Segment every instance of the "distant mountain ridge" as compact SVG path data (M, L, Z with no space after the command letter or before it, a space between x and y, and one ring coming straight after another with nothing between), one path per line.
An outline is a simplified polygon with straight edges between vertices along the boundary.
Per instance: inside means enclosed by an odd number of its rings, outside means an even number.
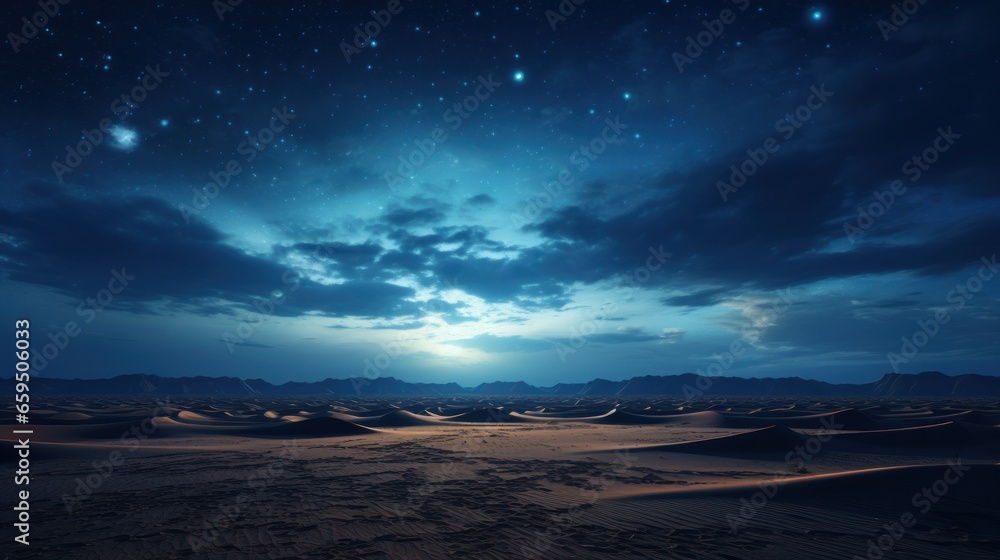
M316 382L289 382L278 385L259 379L242 379L234 377L165 377L141 374L123 375L108 379L67 379L35 377L31 380L31 392L49 394L163 395L169 394L214 395L319 395L364 396L500 395L521 396L736 396L777 396L976 397L1000 397L1000 377L972 374L949 376L939 372L926 372L917 374L885 374L879 381L863 384L835 384L796 377L780 378L701 377L692 373L664 376L642 376L620 381L596 379L586 383L563 383L550 387L537 387L522 381L485 383L473 388L465 388L455 383L412 383L389 377L369 378L327 379Z

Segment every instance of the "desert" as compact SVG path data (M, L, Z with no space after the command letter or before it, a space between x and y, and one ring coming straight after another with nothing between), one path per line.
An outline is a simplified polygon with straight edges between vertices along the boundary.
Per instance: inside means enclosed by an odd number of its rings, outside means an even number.
M993 559L1000 537L1000 464L1000 402L994 399L795 398L431 397L108 397L88 396L52 398L33 412L31 443L32 542L19 558L355 558L388 559L455 558L868 558Z

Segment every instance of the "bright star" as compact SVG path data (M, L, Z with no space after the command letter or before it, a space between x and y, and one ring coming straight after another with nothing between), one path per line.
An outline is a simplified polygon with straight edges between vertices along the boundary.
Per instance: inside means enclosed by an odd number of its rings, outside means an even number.
M629 92L625 92L623 96L625 100L629 100L631 98L631 94Z
M139 139L136 131L119 125L111 129L111 147L123 151L130 151L138 146Z
M160 123L161 127L165 127L168 126L169 122L168 119L161 119Z
M812 19L816 21L817 21L821 20L823 15L821 11L817 10L812 12Z
M519 71L514 74L514 80L518 82L522 82L524 80L525 76L524 72Z

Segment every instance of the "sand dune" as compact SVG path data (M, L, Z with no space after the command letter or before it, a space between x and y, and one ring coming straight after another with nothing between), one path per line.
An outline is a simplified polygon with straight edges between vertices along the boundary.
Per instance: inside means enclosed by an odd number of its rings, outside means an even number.
M512 415L508 412L500 408L492 407L487 407L483 408L478 408L455 415L447 417L445 420L449 422L488 423L496 423L519 422L520 418Z
M878 424L870 417L854 408L821 413L805 414L798 412L790 414L778 415L771 413L767 415L756 415L726 414L727 423L728 427L743 428L762 427L776 425L788 428L811 429L822 429L837 425L837 429L852 430L865 430L872 429Z
M880 495L896 495L910 497L928 485L943 477L944 473L955 470L947 463L940 464L882 467L823 474L817 474L774 479L767 481L776 485L775 495L780 494L782 500L799 500L810 501L820 496L866 495L870 498L860 505L852 496L856 508L874 502L871 498ZM628 500L661 499L673 499L685 497L726 496L744 496L761 490L760 482L746 482L688 488L681 488L655 492L625 494L620 498ZM961 486L967 495L981 492L988 496L1000 496L1000 465L978 465L961 474L961 485L955 484L955 493Z
M377 417L360 420L357 422L365 426L378 427L396 427L417 426L432 425L438 423L438 419L432 417L419 415L405 410L397 410Z
M230 435L239 435L273 437L331 437L351 435L361 435L378 433L375 430L349 422L329 417L321 417L264 426L259 426L230 431Z
M683 442L632 448L632 452L668 452L714 454L747 453L776 453L785 454L805 441L806 437L787 428L777 426L769 427L736 434Z
M606 414L592 418L590 421L594 423L603 424L633 425L646 424L657 424L669 421L663 417L648 415L643 415L625 411L618 409L614 409Z
M893 447L918 447L951 448L963 446L986 445L998 446L996 451L1000 452L1000 429L972 424L951 421L932 425L853 433L836 434L833 438L834 442L846 442Z
M1000 430L994 401L729 398L697 400L527 397L523 398L227 398L187 396L161 408L150 399L99 397L48 400L32 426L33 547L18 552L27 559L181 558L507 559L516 558L609 558L841 559L865 556L869 541L878 539L885 524L913 508L912 497L941 480L950 460L970 467L884 557L959 560L994 558L1000 543ZM188 542L241 497L250 499L216 528L217 537L196 555ZM101 481L71 514L63 496L73 497L87 478ZM789 469L787 454L813 448L800 469ZM115 451L124 459L110 471L102 466ZM13 492L11 477L0 479L0 492ZM2 522L14 522L9 507ZM12 423L11 409L0 420Z

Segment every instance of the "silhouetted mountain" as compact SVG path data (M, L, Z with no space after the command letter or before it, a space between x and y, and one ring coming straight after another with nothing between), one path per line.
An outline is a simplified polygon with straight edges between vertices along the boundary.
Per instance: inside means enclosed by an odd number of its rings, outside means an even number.
M865 384L833 384L796 377L780 378L701 377L690 373L668 376L642 376L620 381L596 379L587 383L556 385L552 387L536 387L522 381L484 383L474 388L465 388L455 383L410 383L390 377L331 379L315 382L291 382L275 385L260 379L243 380L233 377L165 377L137 374L90 380L35 377L31 380L32 393L63 394L113 394L281 395L353 395L358 396L475 395L630 396L681 396L692 397L704 395L751 396L903 396L1000 397L1000 377L971 374L950 376L937 372L925 372L918 374L886 374L879 381Z
M553 394L545 389L532 386L522 381L514 382L500 382L484 383L469 391L476 394L493 395L532 395Z
M331 394L342 395L398 395L403 396L449 394L463 394L469 391L455 383L443 384L421 383L410 383L390 377L371 378L329 379L317 382L290 382L277 386L271 386L265 394L284 395Z
M805 395L828 396L850 396L871 394L867 385L837 385L814 380L806 380L798 377L780 378L701 377L695 374L688 373L675 376L650 376L638 377L623 381L615 382L598 379L590 383L582 392L586 394L632 396L665 395L697 396L702 394L750 396L800 396Z
M927 395L972 396L997 396L1000 378L996 377L971 374L952 377L939 372L924 372L917 374L898 374L892 373L884 375L882 379L873 384L872 394L890 396L920 396Z

